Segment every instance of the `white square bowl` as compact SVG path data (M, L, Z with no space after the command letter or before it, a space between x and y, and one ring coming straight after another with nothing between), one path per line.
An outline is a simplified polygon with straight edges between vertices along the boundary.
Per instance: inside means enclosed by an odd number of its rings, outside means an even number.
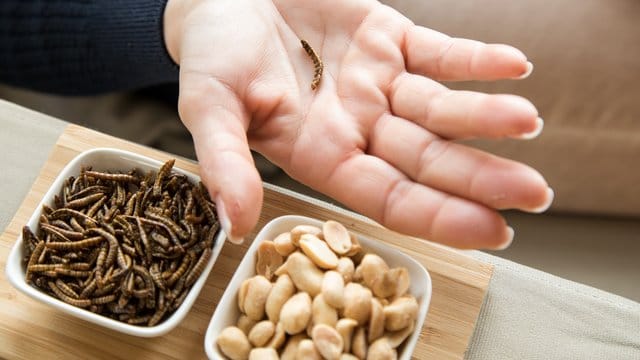
M143 337L154 337L164 335L175 327L183 320L198 296L227 238L221 230L216 238L211 257L208 262L205 269L189 291L182 304L164 321L151 327L132 325L97 314L84 309L73 306L51 296L28 284L25 279L25 269L22 264L23 253L22 234L17 239L8 257L5 272L8 279L15 288L34 299L71 315L110 329L131 335ZM79 174L82 166L92 166L92 170L103 171L128 171L132 168L136 168L146 173L151 170L157 172L163 163L147 157L126 151L107 148L97 148L82 153L69 162L58 175L30 218L27 224L35 234L37 230L43 204L53 207L54 201L54 196L60 193L65 179ZM197 175L175 167L173 171L186 175L193 182L197 184L200 179Z
M240 313L237 304L237 295L241 285L244 280L256 275L255 268L257 257L257 249L261 242L274 239L277 235L290 230L297 225L311 225L322 227L323 222L316 219L293 215L288 215L273 219L263 227L256 237L237 269L215 310L207 329L204 345L207 356L211 359L221 359L225 358L216 345L216 340L219 334L228 326L235 326ZM401 351L398 355L398 359L403 360L410 359L416 345L428 311L432 290L432 285L430 276L426 269L417 261L403 253L382 242L358 235L358 239L364 251L376 253L384 259L390 267L404 266L408 269L410 277L410 284L409 293L417 299L419 307L415 330L402 346Z

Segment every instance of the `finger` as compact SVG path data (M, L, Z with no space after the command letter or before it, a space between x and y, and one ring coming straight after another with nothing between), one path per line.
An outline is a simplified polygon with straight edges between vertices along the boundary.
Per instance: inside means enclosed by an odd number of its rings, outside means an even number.
M479 204L452 196L411 181L392 166L377 157L361 154L350 157L339 165L325 184L323 191L349 207L377 221L388 228L402 233L427 239L460 248L476 248L499 249L507 247L513 237L513 230L507 226L503 218L496 212Z
M543 121L539 118L536 108L527 100L521 97L512 95L491 95L482 93L466 91L453 91L436 82L425 77L405 72L399 75L394 81L389 95L392 112L399 117L411 120L428 130L444 137L458 139L479 137L484 138L499 138L506 137L530 139L536 136L542 131Z
M415 181L438 190L477 202L496 209L506 209L515 208L533 212L545 211L553 199L553 194L544 179L538 172L523 164L494 156L484 152L444 140L432 134L413 123L393 116L383 116L375 125L371 135L368 152L390 163Z
M413 73L425 75L438 80L458 81L463 80L488 80L525 78L532 72L533 66L522 52L513 47L500 44L486 44L481 42L465 39L453 38L433 30L419 26L413 26L408 28L403 45L407 70Z
M250 232L257 223L262 204L263 191L260 177L254 165L247 141L246 132L248 121L241 104L233 92L218 82L208 82L203 86L198 86L197 82L182 80L181 84L179 105L181 118L191 133L193 138L197 156L199 160L201 176L215 202L221 225L231 242L241 243L244 236Z

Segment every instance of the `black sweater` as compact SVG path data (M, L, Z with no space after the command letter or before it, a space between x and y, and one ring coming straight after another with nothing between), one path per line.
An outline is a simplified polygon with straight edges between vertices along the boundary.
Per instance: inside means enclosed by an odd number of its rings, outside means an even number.
M178 68L167 53L162 36L162 18L166 0L0 0L0 82L20 87L59 94L78 95L94 94L108 91L130 89L170 82L178 82Z

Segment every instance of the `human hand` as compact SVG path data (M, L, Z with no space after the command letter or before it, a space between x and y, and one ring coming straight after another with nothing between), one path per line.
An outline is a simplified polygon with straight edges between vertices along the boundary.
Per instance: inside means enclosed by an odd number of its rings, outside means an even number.
M450 90L434 80L488 80L520 77L530 70L525 56L515 48L453 38L414 24L393 9L371 0L211 0L207 1L169 0L165 13L165 41L170 55L180 66L179 114L193 137L203 179L217 205L223 227L232 241L241 239L256 225L262 202L262 185L251 156L250 147L263 154L294 178L394 230L461 248L504 248L512 239L513 231L496 210L514 208L535 212L547 209L554 195L541 175L529 167L453 142L463 138L525 138L540 131L543 125L533 104L521 97ZM312 91L313 64L299 43L301 38L309 42L324 62L324 74L319 89Z

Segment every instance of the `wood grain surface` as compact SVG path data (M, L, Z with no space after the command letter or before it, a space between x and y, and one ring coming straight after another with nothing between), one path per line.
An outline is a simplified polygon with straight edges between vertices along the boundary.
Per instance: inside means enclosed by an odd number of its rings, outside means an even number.
M167 335L156 338L139 338L115 332L65 314L37 302L19 292L8 283L3 270L0 274L0 358L15 359L82 359L93 358L126 359L196 359L205 358L203 342L207 325L221 296L235 269L260 227L271 219L286 214L296 214L313 217L323 220L334 219L342 222L355 232L389 243L420 261L429 270L433 283L433 294L429 313L414 355L414 359L462 359L467 348L492 274L492 266L445 247L394 233L363 217L334 206L269 184L265 184L265 197L259 225L243 246L226 244L196 302L183 322ZM74 125L69 125L58 140L40 174L12 221L0 238L0 265L4 271L9 252L18 236L20 230L58 173L68 161L81 152L96 147L112 147L136 152L163 161L174 156ZM178 158L175 165L197 173L198 165Z

